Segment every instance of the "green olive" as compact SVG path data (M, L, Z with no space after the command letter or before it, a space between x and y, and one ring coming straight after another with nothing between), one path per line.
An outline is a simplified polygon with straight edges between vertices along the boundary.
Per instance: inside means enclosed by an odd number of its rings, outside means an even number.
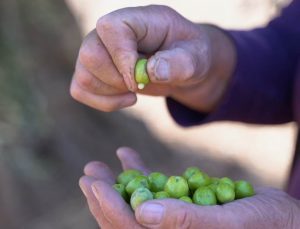
M188 196L183 196L178 199L184 201L188 203L193 203L192 199Z
M199 172L201 172L199 169L199 168L192 166L194 167L189 167L184 171L183 176L187 181L192 175L193 175Z
M148 200L152 200L153 199L153 195L149 189L143 187L136 189L132 194L130 199L130 203L133 210L135 210L139 205Z
M160 191L154 194L154 199L161 199L170 198L170 196L167 192L163 191Z
M188 196L189 192L189 189L187 181L182 177L180 176L170 176L165 185L164 189L170 196L171 197L175 198L179 198L183 196Z
M244 198L246 197L250 197L254 195L255 194L253 186L248 182L244 180L240 180L240 181L235 182L235 189L236 199Z
M199 187L195 192L193 196L193 201L195 204L207 206L205 205L216 205L217 203L217 202L216 196L213 190L208 187L207 187L201 186L203 187Z
M150 81L149 78L147 71L147 59L140 59L136 62L135 69L135 80L138 84L138 88L142 90Z
M208 187L216 193L216 191L218 184L214 183L209 184L211 185L205 186Z
M131 195L137 188L144 187L148 189L149 189L149 186L147 177L142 175L140 175L136 177L127 184L126 188L125 188L128 194Z
M230 185L234 188L235 186L235 184L231 179L227 177L224 177L219 179L219 183L226 183Z
M214 184L219 184L220 180L220 178L214 177L210 177L211 183Z
M148 178L149 186L151 191L156 192L163 191L164 189L164 187L168 179L168 177L163 174L159 172L154 172L150 174L149 173Z
M119 176L117 178L117 183L122 184L125 186L132 180L136 177L140 175L143 175L142 172L134 169L128 169L130 170L126 170L119 174Z
M129 200L129 197L125 189L125 186L122 184L114 184L113 187L123 198L126 202Z
M202 186L206 186L210 184L211 182L209 176L205 173L201 172L197 172L199 173L196 173L189 178L188 181L189 188L192 190L196 190L198 188Z
M216 191L216 195L219 202L222 203L227 203L233 201L235 198L235 191L233 187L229 184L228 183L224 183L220 182L217 187Z

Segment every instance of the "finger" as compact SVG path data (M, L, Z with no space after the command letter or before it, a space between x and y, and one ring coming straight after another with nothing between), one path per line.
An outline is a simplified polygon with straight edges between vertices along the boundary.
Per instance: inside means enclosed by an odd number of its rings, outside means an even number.
M139 154L134 150L128 147L120 147L117 151L117 155L121 162L124 171L125 170L132 169L136 169L141 171L144 172L145 175L150 173L150 170L146 167Z
M105 218L101 210L100 205L98 201L94 195L92 189L92 184L97 181L96 180L95 178L87 176L82 176L79 181L79 185L82 191L87 199L88 204L89 208L90 211L96 220L100 227L105 228L112 228L110 224Z
M84 171L85 175L93 177L98 180L101 180L107 183L112 185L115 183L115 179L114 178L113 173L109 167L105 164L103 162L95 161L91 161L93 162L89 162L84 168Z
M137 86L134 79L134 69L136 61L138 57L138 51L148 54L155 52L158 48L162 46L168 34L169 25L168 18L170 11L167 7L159 6L150 6L144 7L127 8L115 11L100 18L97 23L96 29L99 36L112 58L117 68L123 77L129 90L137 91Z
M137 221L142 225L148 228L195 228L199 229L210 228L224 228L224 225L229 225L231 224L226 224L227 222L226 218L230 219L224 211L222 211L222 206L198 206L193 204L189 204L179 200L170 199L166 199L161 201L148 201L139 206L136 210L135 213Z
M76 81L77 85L84 90L94 94L103 95L111 95L122 94L128 92L127 88L120 89L107 84L99 79L91 73L78 61L77 62L75 72L73 76L73 80Z
M87 35L80 49L79 54L78 62L84 66L87 69L95 76L105 83L111 86L119 89L124 91L125 89L128 90L126 86L123 78L116 68L111 58L103 44L99 38L95 30Z
M137 48L137 42L134 31L131 30L126 24L121 21L115 20L108 16L104 16L98 20L97 25L97 32L108 51L113 61L120 73L122 75L129 90L133 91L136 90L136 85L134 81L134 69L136 61L138 57Z
M92 184L92 189L100 204L103 213L106 219L111 223L114 228L124 228L124 225L126 225L126 228L140 228L137 223L134 216L133 212L129 206L115 190L111 186L106 183L102 181L98 181Z
M78 101L83 103L98 110L106 112L110 112L130 106L131 106L136 103L137 98L135 94L133 93L125 93L120 95L106 96L96 95L83 90L84 89L80 88L75 80L73 80L71 84L70 92L72 97Z
M209 50L205 43L202 43L197 40L194 41L180 42L175 43L170 49L158 52L148 60L147 69L149 76L151 82L156 83L164 83L177 85L183 82L192 81L197 75L197 81L199 81L199 77L204 79L204 77L210 67L210 55L208 51Z

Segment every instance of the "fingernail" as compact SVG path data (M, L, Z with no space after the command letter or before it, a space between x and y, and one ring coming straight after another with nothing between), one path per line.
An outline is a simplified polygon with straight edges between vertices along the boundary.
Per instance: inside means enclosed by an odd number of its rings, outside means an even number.
M156 203L144 203L140 211L140 219L141 223L155 225L160 224L161 221L163 217L164 211L164 206L160 204Z
M80 185L81 190L85 196L86 197L87 197L87 193L84 188L85 187L83 187Z
M165 59L159 58L156 62L154 72L155 76L158 81L165 81L169 80L170 76L170 68L169 64Z
M126 85L129 91L133 91L132 83L129 75L125 74L124 73L123 77Z
M92 189L93 193L98 200L100 199L99 196L99 195L96 185L92 185Z

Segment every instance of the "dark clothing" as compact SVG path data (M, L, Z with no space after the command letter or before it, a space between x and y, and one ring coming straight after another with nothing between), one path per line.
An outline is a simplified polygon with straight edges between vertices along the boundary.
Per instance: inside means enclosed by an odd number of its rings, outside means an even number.
M171 114L176 121L181 125L185 126L198 125L214 121L226 120L262 124L277 124L294 121L300 124L300 0L294 0L288 7L284 9L281 15L273 20L264 28L255 29L250 31L227 31L234 41L237 51L237 63L236 68L228 89L221 103L217 109L210 114L205 114L192 110L169 98L167 100L167 104ZM300 199L300 159L294 165L289 184L288 191L294 197Z

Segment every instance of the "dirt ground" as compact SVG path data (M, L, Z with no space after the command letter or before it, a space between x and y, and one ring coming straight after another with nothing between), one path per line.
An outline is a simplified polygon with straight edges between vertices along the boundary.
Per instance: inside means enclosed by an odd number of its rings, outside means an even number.
M114 153L118 147L124 145L133 147L141 153L143 158L150 168L170 174L180 174L188 166L196 165L214 176L229 176L235 179L242 178L247 179L257 185L266 185L266 181L256 170L246 167L238 157L224 156L220 157L220 152L232 152L237 153L241 148L234 150L230 147L220 151L216 148L209 148L208 145L218 145L222 147L233 144L232 139L222 146L219 135L204 135L221 130L212 128L207 132L200 132L198 136L195 129L186 134L194 139L188 142L183 137L185 132L174 124L168 124L171 120L163 108L163 101L154 101L148 98L142 98L135 108L119 112L105 113L93 110L74 101L69 94L69 86L76 57L84 31L81 23L76 24L81 18L62 1L30 1L4 0L0 3L0 45L0 81L0 228L11 229L67 229L98 228L87 209L85 200L78 187L78 180L82 173L82 167L90 160L100 160L106 162L117 173L122 171ZM293 137L293 126L289 124L273 131L273 136L283 139ZM144 114L145 106L156 107L156 113ZM153 115L162 114L161 123L154 125ZM292 150L291 144L288 140L281 150ZM269 180L270 184L283 185L275 180ZM223 124L225 130L234 128ZM161 130L157 130L157 125L161 125ZM216 138L207 145L209 139ZM236 136L240 136L242 132L237 132ZM178 131L178 135L171 134ZM278 131L284 135L277 135ZM194 144L202 141L203 144Z

